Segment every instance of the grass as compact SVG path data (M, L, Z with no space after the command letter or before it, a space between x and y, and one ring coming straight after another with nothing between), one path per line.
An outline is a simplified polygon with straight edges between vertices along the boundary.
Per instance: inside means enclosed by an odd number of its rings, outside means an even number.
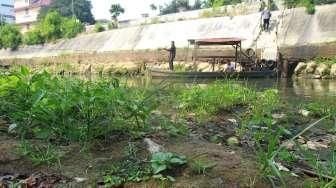
M328 57L330 58L324 57L318 57L313 60L317 63L321 63L325 64L330 65L336 64L336 56L332 57Z
M49 166L56 164L60 165L60 159L62 155L61 154L53 145L47 144L49 145L43 145L39 146L28 142L28 141L22 140L17 152L23 156L27 157L32 161L34 165L41 165L45 164Z
M10 122L18 124L18 131L21 136L25 138L31 137L41 139L52 140L63 143L74 142L87 143L91 140L105 136L114 132L118 132L128 134L135 135L148 129L147 120L150 113L156 106L156 101L148 99L149 90L134 88L130 88L120 85L118 79L105 79L92 82L71 78L53 76L46 72L34 73L30 73L28 69L23 67L18 71L0 77L0 97L0 113L6 115Z
M252 90L238 84L230 82L219 82L219 81L203 87L198 85L183 90L178 94L177 98L180 105L179 107L183 113L195 113L195 115L201 119L206 118L215 114L221 110L229 110L236 106L243 105L247 105L254 98L256 93Z

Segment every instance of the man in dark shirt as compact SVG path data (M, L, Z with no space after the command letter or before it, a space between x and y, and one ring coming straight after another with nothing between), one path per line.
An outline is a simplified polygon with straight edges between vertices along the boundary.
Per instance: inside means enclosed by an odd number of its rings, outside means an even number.
M168 51L169 51L169 68L172 72L174 69L173 63L176 55L176 49L174 41L171 42L171 47L168 49L164 49Z

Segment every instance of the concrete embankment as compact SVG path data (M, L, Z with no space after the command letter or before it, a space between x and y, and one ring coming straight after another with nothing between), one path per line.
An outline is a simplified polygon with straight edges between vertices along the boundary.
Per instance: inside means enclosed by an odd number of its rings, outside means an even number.
M272 11L271 29L270 33L260 32L260 13L231 17L206 18L174 22L168 23L138 26L108 31L101 33L82 35L73 39L59 41L55 43L42 45L22 47L15 51L4 50L0 51L0 58L4 63L4 59L17 62L21 59L25 59L54 60L66 59L72 61L85 63L129 61L138 62L148 61L149 62L162 61L166 57L164 52L156 50L159 48L167 47L172 39L175 41L178 48L178 55L177 60L185 60L187 57L187 51L188 44L187 39L222 37L236 37L243 38L243 48L252 48L261 53L263 49L268 48L268 44L274 44L278 47L285 57L308 58L319 56L330 56L335 55L336 45L336 4L317 6L315 15L308 15L304 8L290 9L283 11ZM215 48L214 52L219 52L226 49Z

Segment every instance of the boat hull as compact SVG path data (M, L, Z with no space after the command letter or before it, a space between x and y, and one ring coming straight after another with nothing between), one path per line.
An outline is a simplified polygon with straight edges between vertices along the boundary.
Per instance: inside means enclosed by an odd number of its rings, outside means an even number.
M269 78L276 77L276 72L274 71L258 71L238 72L176 72L159 70L151 69L150 71L149 69L149 74L154 78L226 78L230 79L239 78Z

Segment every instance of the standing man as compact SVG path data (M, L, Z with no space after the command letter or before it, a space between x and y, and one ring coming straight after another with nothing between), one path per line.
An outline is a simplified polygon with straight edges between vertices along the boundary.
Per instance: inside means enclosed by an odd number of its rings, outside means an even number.
M167 51L169 51L169 68L172 72L174 69L173 63L176 55L176 49L174 41L171 41L171 47L168 49L164 49Z
M264 31L268 31L269 29L269 24L271 16L271 12L269 11L267 7L265 7L261 14L261 17L263 21L263 29Z

